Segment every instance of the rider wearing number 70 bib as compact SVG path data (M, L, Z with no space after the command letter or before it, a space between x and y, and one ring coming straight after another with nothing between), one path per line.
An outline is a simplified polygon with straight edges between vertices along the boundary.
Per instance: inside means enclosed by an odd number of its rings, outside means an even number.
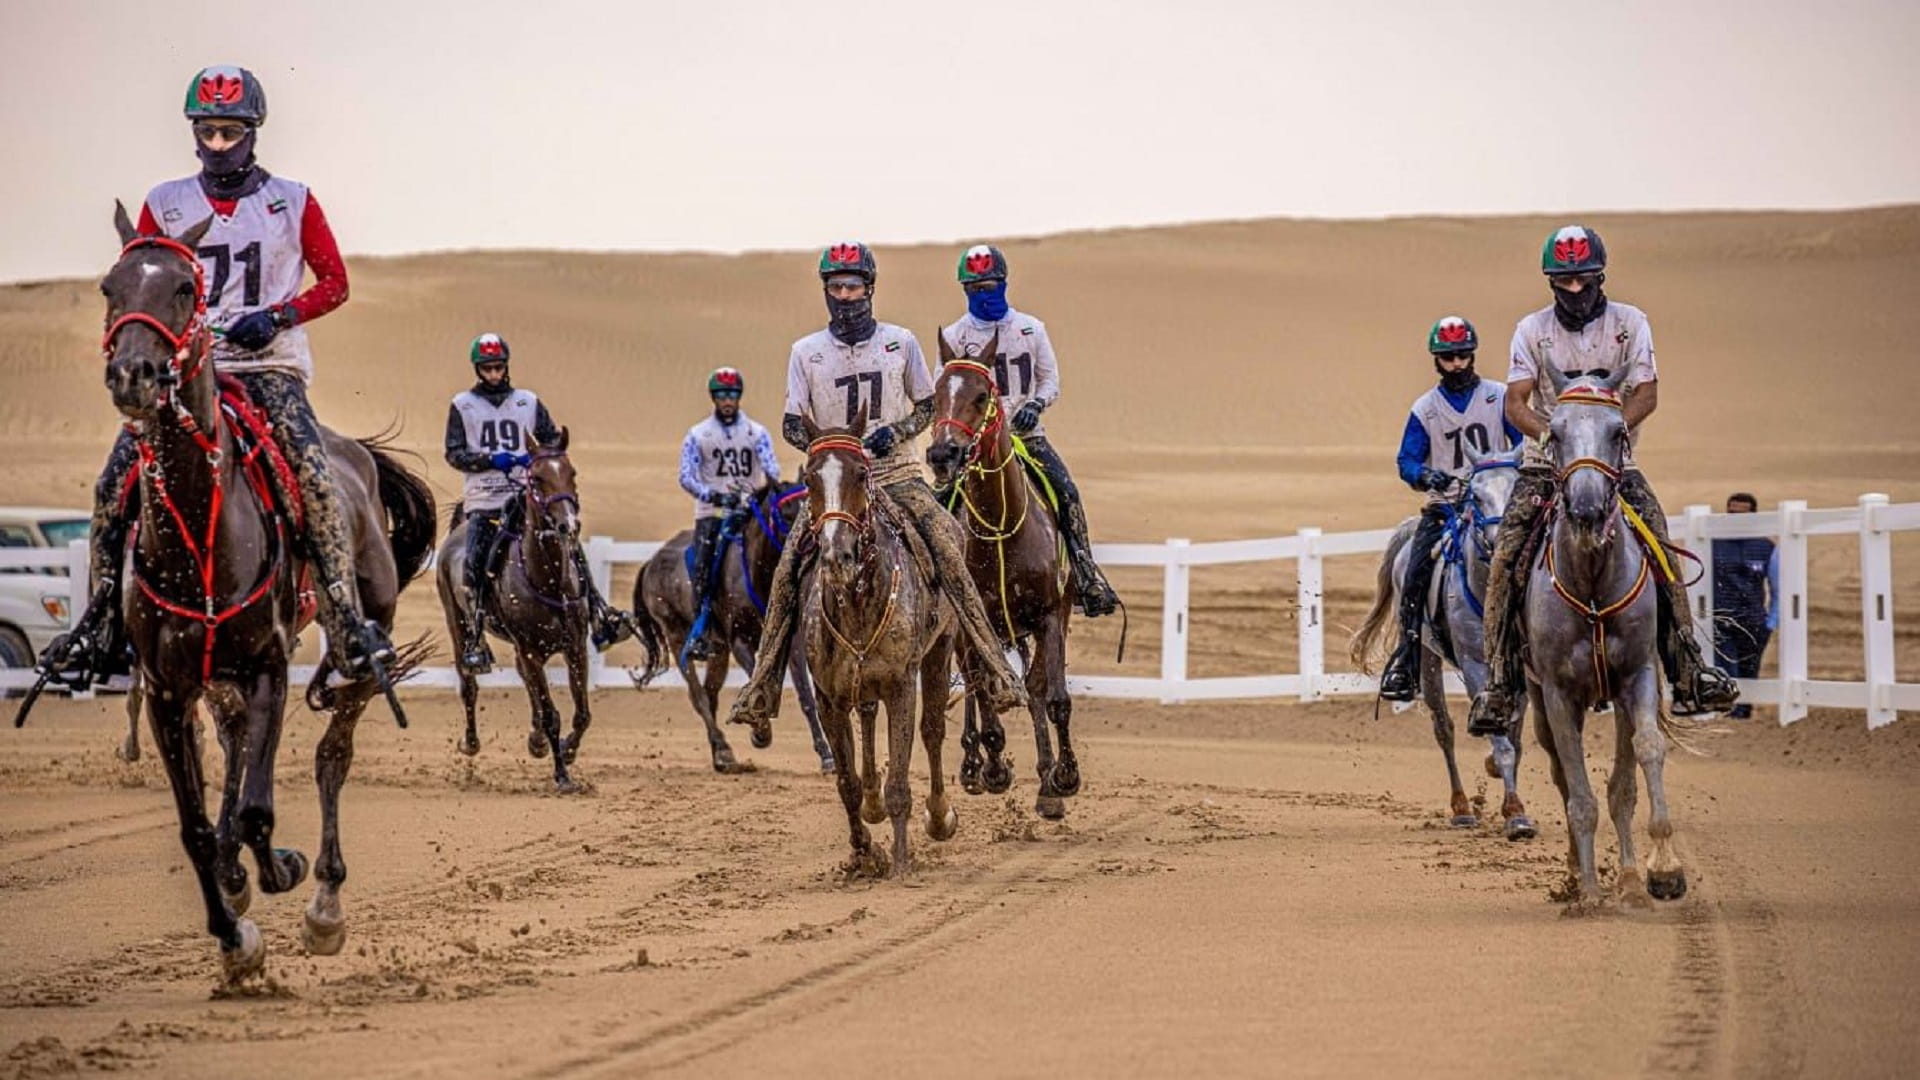
M1025 691L1010 670L964 561L958 524L933 497L912 442L932 421L934 384L921 348L910 330L875 320L871 307L877 264L865 244L848 242L823 250L818 268L830 317L829 327L798 340L791 348L782 436L803 453L808 450L807 420L820 430L846 428L864 419L871 480L905 513L930 553L940 588L951 603L977 664L969 678L986 677L984 690L995 709L1008 710L1026 705ZM757 724L776 715L789 644L795 627L803 545L785 546L773 580L755 671L733 707L729 722ZM804 502L793 531L804 534L811 522Z

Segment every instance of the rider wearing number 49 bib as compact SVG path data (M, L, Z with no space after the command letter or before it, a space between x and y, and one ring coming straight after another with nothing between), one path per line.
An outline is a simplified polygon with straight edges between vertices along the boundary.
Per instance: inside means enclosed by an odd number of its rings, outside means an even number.
M510 349L498 334L484 333L471 342L470 357L477 379L473 387L454 396L450 404L444 440L446 462L465 475L462 505L466 525L465 578L467 624L463 629L461 665L478 674L492 669L492 658L484 632L487 594L495 571L500 533L520 505L517 473L531 463L530 448L555 443L562 433L534 392L513 387L509 373ZM576 547L579 575L587 592L593 625L592 643L602 650L633 633L626 614L606 605Z
M744 508L760 490L780 483L779 467L771 437L763 426L745 415L740 406L745 380L738 370L724 366L709 374L708 389L714 412L690 428L683 442L678 479L683 490L696 500L691 578L696 614L694 625L702 630L687 647L688 659L709 659L712 648L710 609L715 557L724 523L734 514L747 514Z
M830 317L829 327L797 340L790 351L783 437L803 453L810 449L807 422L819 429L844 429L863 421L872 482L904 514L929 551L939 588L951 603L978 666L967 677L985 679L986 686L976 686L999 711L1025 706L1026 694L1007 663L965 563L957 521L932 497L912 440L932 422L934 384L916 337L903 327L876 321L871 308L877 266L866 244L844 242L823 250L818 268ZM791 543L784 547L768 600L765 627L752 676L733 706L730 722L757 724L776 715L789 644L793 633L805 544ZM811 527L805 503L792 527L798 536Z
M1077 489L1064 463L1044 432L1040 414L1057 401L1060 390L1057 363L1044 323L1031 315L1014 309L1007 303L1007 262L996 246L978 245L965 250L958 261L957 276L966 296L968 313L941 331L957 355L976 358L996 333L1000 352L987 360L992 366L1011 427L1040 466L1059 504L1059 519L1082 612L1091 618L1113 613L1119 601L1092 556L1087 522Z
M1400 640L1381 677L1380 696L1389 701L1413 701L1418 685L1418 663L1421 635L1434 567L1434 550L1444 531L1449 501L1473 471L1470 456L1504 452L1521 441L1522 435L1505 417L1506 386L1482 380L1473 368L1479 339L1471 323L1459 316L1445 316L1431 326L1427 346L1440 382L1413 402L1396 462L1401 479L1416 491L1427 493L1427 502L1409 547L1409 564L1399 610Z

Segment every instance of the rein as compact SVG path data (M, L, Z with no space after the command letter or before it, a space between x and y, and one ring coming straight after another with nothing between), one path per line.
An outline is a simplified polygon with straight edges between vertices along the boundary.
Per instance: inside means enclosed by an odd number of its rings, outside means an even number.
M178 241L165 236L136 237L122 248L120 262L141 248L159 248L184 259L193 270L195 289L195 306L185 326L177 333L151 313L143 311L126 312L111 323L103 333L101 348L104 358L112 360L115 340L121 330L131 324L145 325L161 336L174 350L161 381L164 389L192 380L200 373L208 354L209 332L206 323L206 309L204 268L194 251ZM190 363L183 372L180 365Z
M1652 575L1652 561L1643 548L1633 584L1617 600L1603 606L1592 600L1577 596L1562 583L1554 567L1555 538L1550 534L1544 546L1543 564L1555 594L1587 622L1592 634L1592 662L1596 684L1601 700L1609 700L1613 697L1607 657L1605 621L1630 606L1643 592ZM1588 405L1620 410L1624 407L1618 392L1600 386L1576 385L1558 394L1555 405ZM1581 470L1597 471L1612 484L1618 484L1622 470L1613 463L1590 457L1581 457L1565 464L1558 470L1558 480L1562 486ZM1613 526L1609 525L1605 543L1612 543ZM1612 501L1624 507L1624 500L1612 492Z
M526 561L527 537L522 535L514 546L515 560L530 593L550 609L565 612L584 606L586 602L585 581L581 581L577 595L549 596L535 586ZM577 513L581 510L577 492L562 492L547 496L540 495L530 483L522 483L522 492L530 508L525 515L528 522L543 520L550 507L569 502ZM528 468L540 461L566 457L565 450L537 450L531 456ZM559 530L534 526L527 531L538 536L559 536ZM561 557L566 561L572 561L568 552Z
M897 557L890 557L885 565L890 578L886 603L864 645L857 645L833 623L823 591L819 611L822 622L834 639L854 656L854 677L857 684L867 658L886 630L895 607L904 574ZM860 566L861 571L876 565L881 545L874 536L872 517L873 502L870 498L867 516L858 517L840 510L827 510L809 524L809 532L817 533L829 520L842 520L860 532L868 541ZM821 454L836 451L854 452L865 459L867 452L860 438L847 434L830 434L815 439L808 447L809 461Z
M955 418L940 418L934 427L951 426L970 438L967 462L953 486L956 498L967 508L962 521L972 538L994 546L999 596L1007 641L1011 643L1019 638L1011 617L1012 605L1008 587L1006 543L1019 534L1026 523L1032 499L1022 499L1018 518L1010 523L1008 474L1018 455L1012 447L995 462L985 456L999 445L997 436L1005 429L1006 419L994 375L984 364L956 358L943 366L942 374L955 367L978 373L994 391L978 431ZM970 480L977 478L984 482L989 476L998 480L998 521L991 521L968 490ZM1018 484L1026 481L1016 475Z

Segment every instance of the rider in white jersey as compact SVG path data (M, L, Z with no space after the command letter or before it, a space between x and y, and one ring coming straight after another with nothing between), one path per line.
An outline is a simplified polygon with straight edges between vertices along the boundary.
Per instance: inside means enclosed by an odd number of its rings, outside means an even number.
M967 249L960 257L956 272L966 297L969 312L941 331L956 355L983 360L993 370L1011 429L1038 463L1059 503L1059 519L1073 572L1078 602L1083 613L1092 618L1114 612L1119 600L1092 556L1088 526L1079 493L1066 465L1044 431L1041 414L1058 400L1060 389L1057 362L1045 325L1032 315L1013 309L1006 300L1008 270L1006 260L997 247L982 244ZM998 353L989 359L980 357L981 351L997 335Z
M464 578L466 624L463 628L461 666L476 674L491 670L493 659L485 635L485 604L503 546L498 543L503 526L518 528L522 486L518 478L531 462L530 450L559 441L562 431L533 391L514 387L510 377L510 347L499 334L482 333L470 344L469 357L476 375L475 385L451 398L444 438L445 461L464 474L462 509L465 523ZM630 615L608 605L599 593L583 557L576 546L579 576L587 593L595 647L603 650L633 633Z
M762 490L780 485L780 471L772 440L766 429L744 413L739 404L744 391L744 376L735 368L723 367L711 372L707 384L714 411L688 430L681 449L679 479L682 489L696 501L691 576L696 615L694 625L699 631L686 649L689 659L706 659L712 654L710 611L715 573L715 556L725 524L748 512L752 499Z
M1490 684L1473 702L1468 731L1478 736L1502 732L1522 683L1514 615L1516 573L1526 570L1522 555L1540 509L1551 500L1556 483L1548 420L1553 403L1548 380L1538 377L1547 364L1571 375L1631 369L1624 385L1623 414L1633 441L1658 402L1658 379L1650 325L1640 309L1611 300L1603 292L1607 254L1599 236L1589 228L1570 224L1549 236L1542 250L1542 268L1552 288L1554 303L1521 319L1511 345L1506 415L1529 439L1522 468L1497 539L1485 601L1485 637ZM1656 639L1672 692L1673 712L1681 715L1729 709L1738 698L1737 685L1703 661L1693 636L1686 584L1676 576L1657 592L1660 625ZM1629 442L1617 491L1664 544L1669 544L1667 523L1657 498L1634 460Z
M1504 417L1506 386L1481 379L1473 368L1479 339L1473 325L1462 316L1448 315L1432 324L1427 346L1440 382L1412 403L1397 459L1398 474L1412 488L1427 495L1418 527L1410 543L1408 573L1401 592L1399 614L1400 640L1381 677L1381 698L1394 701L1412 701L1417 690L1420 640L1434 568L1434 550L1444 533L1448 509L1472 472L1472 457L1503 452L1518 444L1523 436Z
M798 340L790 350L783 437L803 453L809 449L808 422L821 430L842 428L863 420L872 479L917 530L935 565L937 584L952 606L978 665L967 678L984 680L983 690L997 710L1024 706L1025 691L1008 666L965 563L958 524L932 496L914 445L933 417L933 381L916 338L904 328L876 321L871 310L876 264L866 244L844 242L823 250L818 268L830 317L828 328ZM731 711L730 722L759 723L776 715L788 648L795 627L803 544L789 543L783 550L768 600L765 626L754 671ZM809 530L810 515L804 505L793 527L798 535Z
M215 335L210 354L220 374L237 376L269 420L299 486L306 524L302 545L321 586L319 611L336 668L351 677L370 674L374 657L389 663L395 655L383 629L360 612L354 560L318 424L305 393L314 369L304 324L339 307L349 296L346 270L324 214L306 185L271 174L254 159L256 137L268 114L264 91L256 77L244 68L216 65L194 75L183 104L202 167L197 175L155 185L143 205L136 231L145 236L178 236L202 221L210 222L195 250L205 271L207 317ZM101 633L64 635L49 647L45 662L79 680L122 672L129 657L120 622L119 589L122 557L135 509L128 478L135 461L135 438L122 430L96 488L93 536L94 599L78 627L105 626ZM315 283L303 290L303 273L313 271Z

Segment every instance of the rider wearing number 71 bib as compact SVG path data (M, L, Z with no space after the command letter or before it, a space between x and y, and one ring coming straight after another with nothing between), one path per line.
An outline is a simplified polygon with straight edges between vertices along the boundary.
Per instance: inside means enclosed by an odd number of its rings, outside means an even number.
M849 427L864 418L872 481L905 513L930 553L940 588L951 603L977 664L969 679L984 676L990 704L1002 711L1026 705L1025 691L1008 666L966 566L957 521L938 504L926 482L912 440L932 421L933 380L916 337L903 327L876 321L871 310L877 264L864 243L836 243L822 252L818 268L830 317L829 327L797 340L790 351L783 437L803 453L809 449L806 421L821 429ZM729 722L757 724L777 714L780 687L794 627L803 544L788 544L783 550L768 600L766 621L753 674L734 705ZM804 503L794 526L796 536L807 531L811 518Z

